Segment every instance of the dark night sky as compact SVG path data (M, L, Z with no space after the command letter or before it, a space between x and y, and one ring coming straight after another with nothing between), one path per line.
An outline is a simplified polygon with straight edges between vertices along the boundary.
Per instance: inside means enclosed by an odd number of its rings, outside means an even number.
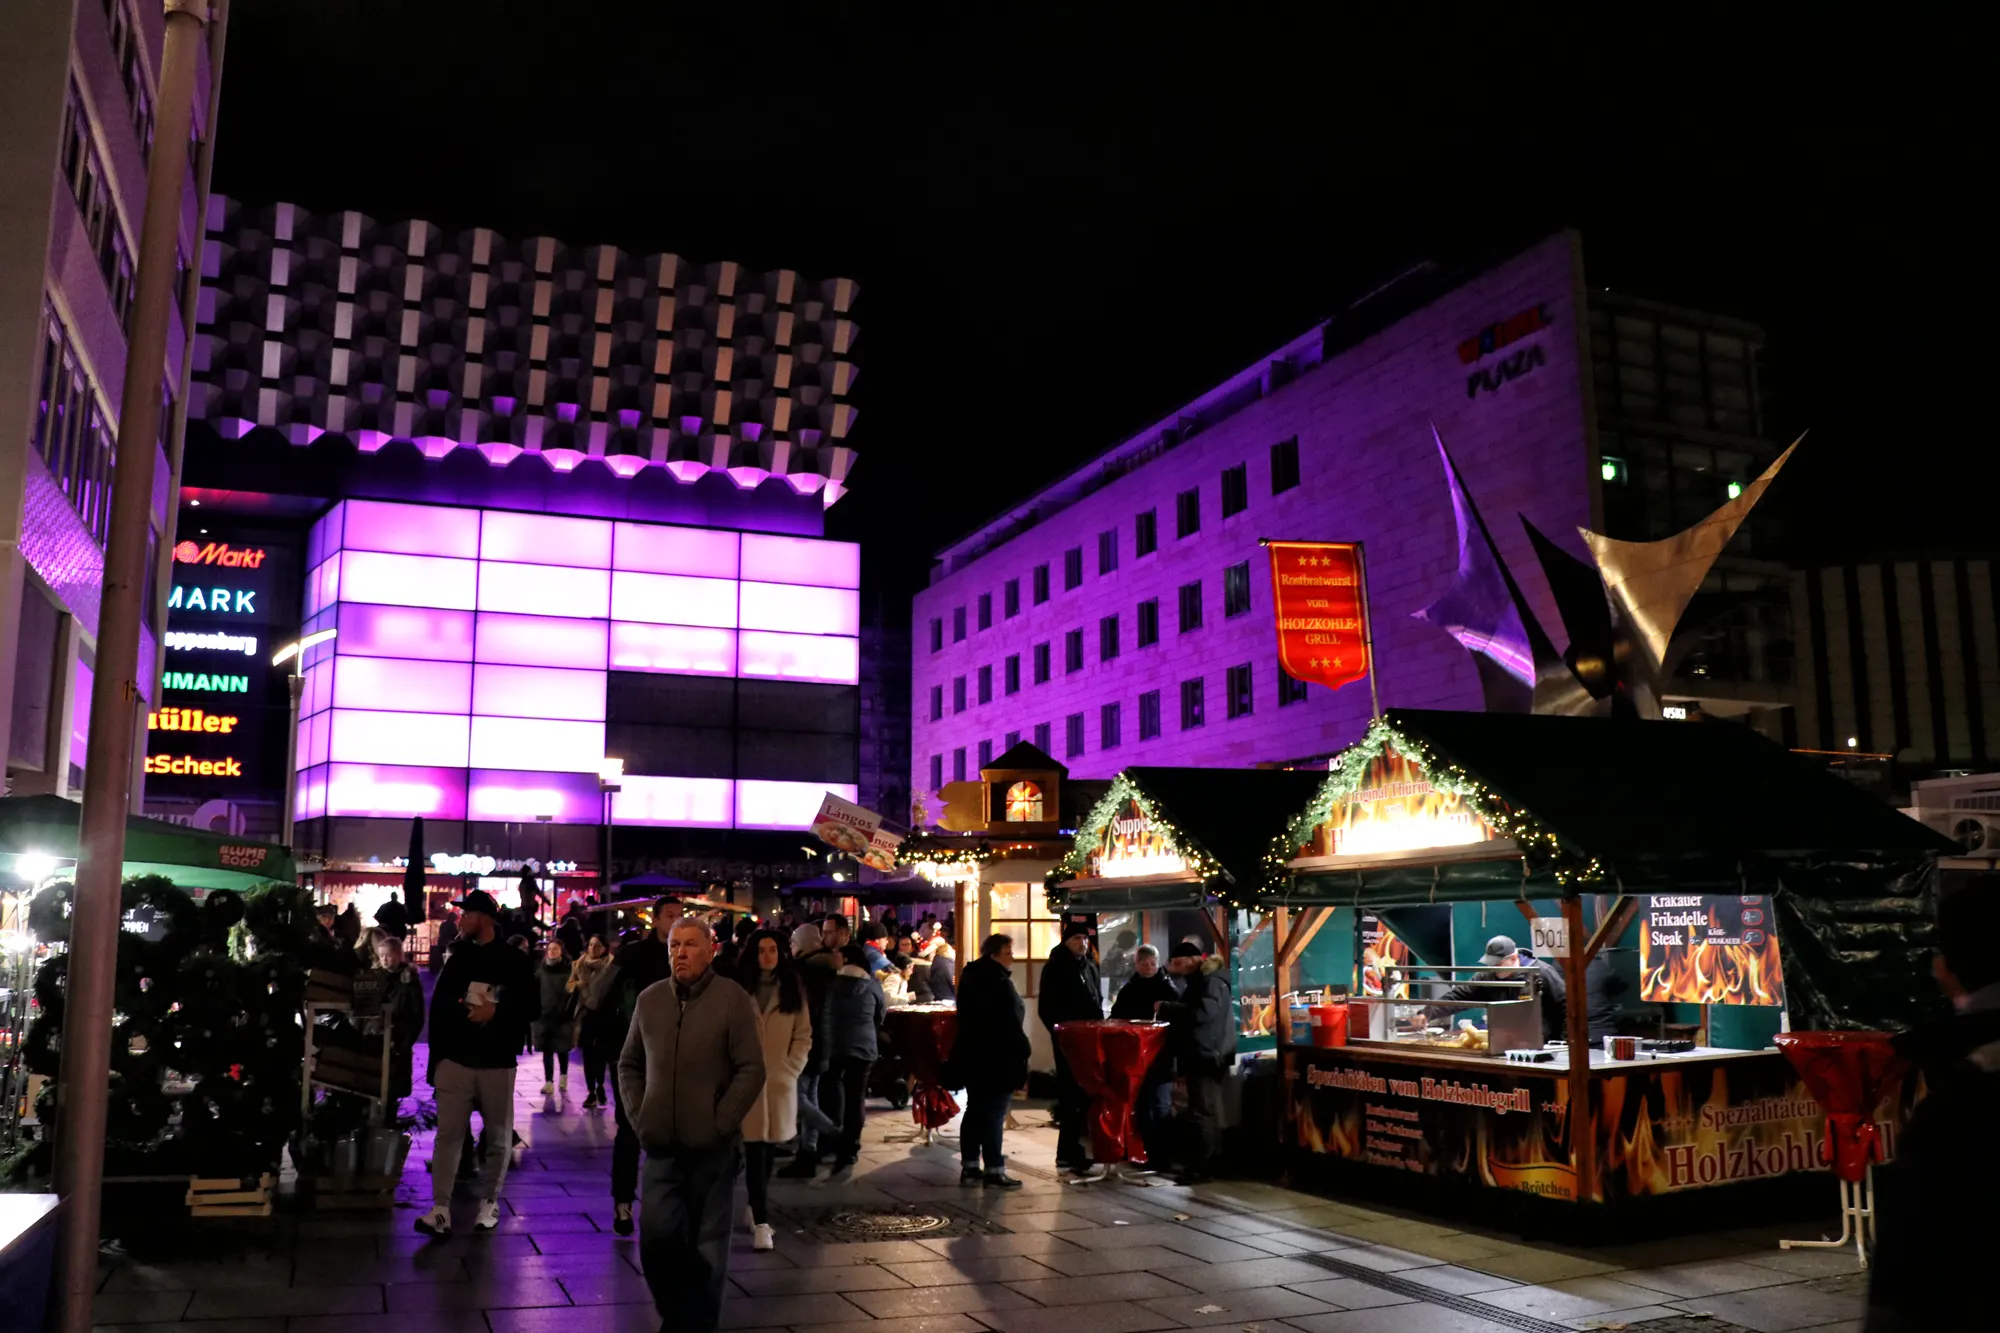
M1916 34L1791 26L1736 10L1671 9L1672 30L1565 21L1516 4L1458 8L1431 23L1298 6L1017 6L997 18L937 8L471 0L239 0L232 21L215 186L236 197L596 243L861 281L856 489L833 510L836 531L868 540L883 587L921 582L929 552L1030 489L1117 442L1419 259L1474 261L1566 224L1583 229L1590 282L1758 321L1767 328L1767 432L1785 438L1810 425L1809 445L1776 492L1809 559L1979 547L1994 467L1965 444L1985 377L1927 307L1972 305L1969 144L1954 143L1962 82Z

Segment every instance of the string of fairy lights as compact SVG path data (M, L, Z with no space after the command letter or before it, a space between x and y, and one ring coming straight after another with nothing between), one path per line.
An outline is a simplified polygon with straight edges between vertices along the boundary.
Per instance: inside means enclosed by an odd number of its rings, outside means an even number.
M1274 841L1264 860L1264 893L1282 893L1290 874L1289 864L1313 839L1316 829L1331 819L1336 808L1351 799L1367 780L1370 766L1390 750L1417 766L1437 791L1462 798L1475 814L1518 847L1530 874L1549 873L1560 887L1605 878L1607 870L1598 859L1574 849L1530 812L1517 809L1459 764L1440 753L1422 739L1397 730L1385 718L1377 718L1360 741L1334 758L1328 777L1309 804L1288 822L1286 833Z
M1068 853L1045 877L1045 895L1051 907L1060 907L1068 896L1064 885L1081 876L1087 868L1091 849L1097 845L1105 827L1129 806L1136 807L1152 827L1174 851L1189 872L1198 877L1209 891L1229 902L1237 885L1226 869L1166 813L1165 809L1125 773L1120 773L1084 819Z

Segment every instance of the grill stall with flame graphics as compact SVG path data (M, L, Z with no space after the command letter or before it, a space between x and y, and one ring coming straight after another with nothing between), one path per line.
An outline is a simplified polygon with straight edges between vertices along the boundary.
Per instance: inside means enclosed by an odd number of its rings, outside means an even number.
M1496 1188L1558 1201L1577 1201L1568 1088L1563 1077L1517 1074L1508 1066L1439 1067L1370 1059L1348 1052L1288 1048L1282 1053L1284 1076L1291 1085L1290 1146L1314 1153L1478 1187ZM1590 1085L1599 1179L1591 1201L1612 1203L1830 1169L1823 1111L1782 1056L1760 1054L1724 1061L1595 1072ZM1895 1133L1919 1091L1914 1075L1887 1095L1875 1115L1885 1161L1894 1155Z

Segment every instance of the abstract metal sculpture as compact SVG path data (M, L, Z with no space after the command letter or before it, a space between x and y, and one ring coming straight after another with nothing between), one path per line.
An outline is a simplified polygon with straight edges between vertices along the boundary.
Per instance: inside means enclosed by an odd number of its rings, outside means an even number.
M1795 441L1762 475L1707 518L1673 537L1651 542L1626 542L1579 529L1595 565L1576 559L1521 517L1569 637L1569 648L1558 654L1497 548L1442 438L1432 427L1453 503L1458 539L1458 567L1445 592L1413 615L1443 629L1473 654L1487 710L1562 715L1660 716L1658 695L1668 648L1679 621L1721 552L1798 445Z

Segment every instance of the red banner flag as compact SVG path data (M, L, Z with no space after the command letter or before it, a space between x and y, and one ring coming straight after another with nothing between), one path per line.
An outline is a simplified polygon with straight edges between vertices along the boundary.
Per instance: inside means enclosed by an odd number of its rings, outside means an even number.
M1370 671L1360 547L1352 543L1269 541L1280 665L1293 679L1319 683L1335 690L1366 677Z

